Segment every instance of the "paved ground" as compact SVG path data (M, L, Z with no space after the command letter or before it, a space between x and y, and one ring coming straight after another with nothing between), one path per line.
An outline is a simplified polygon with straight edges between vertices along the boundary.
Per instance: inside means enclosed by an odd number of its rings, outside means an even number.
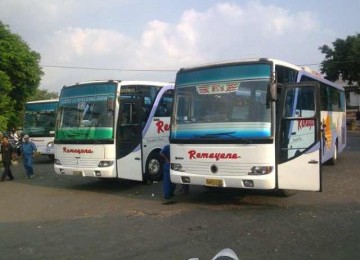
M243 259L360 259L360 132L349 133L348 149L341 155L337 166L323 166L323 193L301 192L287 198L282 198L268 192L246 192L238 189L222 190L206 190L202 187L191 187L191 193L187 196L176 195L176 205L161 205L161 183L146 185L137 182L123 181L112 182L68 176L59 176L54 174L51 161L44 157L37 158L35 164L36 178L31 180L26 179L21 165L13 167L16 181L0 183L0 259L187 259L194 257L209 259L223 248L230 247Z

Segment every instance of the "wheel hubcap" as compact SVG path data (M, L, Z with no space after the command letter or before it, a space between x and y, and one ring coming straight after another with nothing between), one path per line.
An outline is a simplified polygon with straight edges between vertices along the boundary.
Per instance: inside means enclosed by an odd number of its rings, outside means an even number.
M158 173L160 170L160 162L157 160L153 159L149 161L149 163L148 167L149 173L150 175L154 175L158 174Z

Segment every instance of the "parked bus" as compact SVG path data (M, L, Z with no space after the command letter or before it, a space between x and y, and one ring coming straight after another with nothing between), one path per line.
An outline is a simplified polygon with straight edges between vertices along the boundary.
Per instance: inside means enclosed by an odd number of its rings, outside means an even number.
M54 151L53 144L55 132L55 126L56 114L58 103L58 99L50 99L48 100L43 100L27 102L25 105L25 112L23 132L24 134L28 134L30 136L30 140L37 146L37 151L44 155L48 155L50 158L54 158Z
M55 146L55 158L54 169L57 174L81 176L85 177L116 178L127 179L140 181L161 179L163 161L159 153L162 147L169 142L170 117L173 99L174 84L170 83L139 81L91 81L63 87L61 91L56 125Z
M282 61L271 59L260 59L223 63L180 69L176 75L175 91L170 140L171 152L171 178L173 182L198 185L286 191L291 190L304 190L321 191L321 164L327 161L335 164L339 153L343 151L346 145L346 118L344 89L309 70Z

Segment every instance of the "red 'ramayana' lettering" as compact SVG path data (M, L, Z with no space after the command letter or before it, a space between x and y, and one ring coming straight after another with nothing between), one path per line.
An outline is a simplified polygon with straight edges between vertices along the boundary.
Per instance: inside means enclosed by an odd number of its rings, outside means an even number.
M221 159L237 159L241 157L236 153L213 153L201 152L197 152L194 150L190 150L189 152L188 150L189 158L190 160L195 159L216 159L216 161L220 160Z
M316 121L313 120L299 120L298 123L298 130L301 130L302 128L309 127L310 129L314 126L314 122Z
M170 129L170 124L167 124L160 120L160 122L159 120L156 124L157 128L157 133L159 133L157 134L162 133L166 131L169 131Z
M63 147L63 152L66 153L70 153L83 154L87 153L85 154L89 154L93 153L93 150L91 149L85 149L71 148Z

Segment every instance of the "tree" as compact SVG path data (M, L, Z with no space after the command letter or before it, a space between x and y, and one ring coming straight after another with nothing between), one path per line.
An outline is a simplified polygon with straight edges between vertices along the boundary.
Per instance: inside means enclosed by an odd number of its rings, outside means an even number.
M338 39L332 43L333 45L333 49L327 45L324 45L319 48L324 55L325 53L325 60L321 64L321 72L326 74L328 79L334 81L338 79L341 73L342 79L349 81L349 85L352 85L353 82L356 82L359 87L360 85L360 34L353 36L348 36L345 40L341 39Z
M27 101L33 101L42 100L51 99L55 99L59 97L58 93L54 92L48 92L47 90L41 89L36 89L36 90L35 94L28 98Z
M14 116L14 112L13 105L14 103L8 95L12 89L12 86L9 78L4 72L0 71L0 131L2 130L3 131L8 129L8 123L10 119Z
M0 20L0 71L3 75L0 79L0 86L2 91L6 90L2 88L7 84L11 85L6 87L7 91L6 94L10 97L12 107L12 111L4 111L0 109L0 114L7 116L2 119L8 118L8 121L3 123L9 128L15 127L22 122L21 114L17 111L22 111L27 98L34 94L39 85L43 73L39 64L40 62L40 54L30 49L26 42L24 42L20 36L12 33L7 25L4 25Z

